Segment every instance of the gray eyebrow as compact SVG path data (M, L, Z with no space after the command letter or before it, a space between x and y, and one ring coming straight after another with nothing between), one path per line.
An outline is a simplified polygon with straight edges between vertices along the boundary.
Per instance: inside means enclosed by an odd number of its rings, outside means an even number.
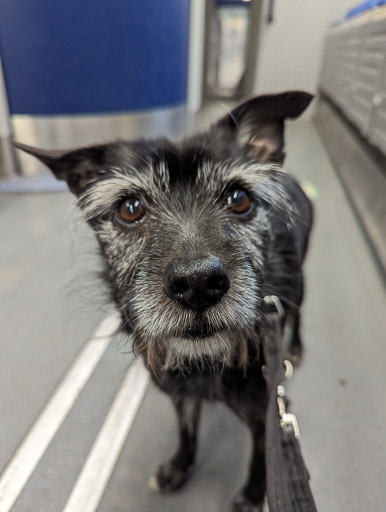
M116 203L118 199L132 193L138 193L149 188L149 179L139 179L138 174L134 175L121 172L114 172L112 176L97 180L79 197L79 204L86 220L89 220L97 216L105 214L111 211L111 206Z

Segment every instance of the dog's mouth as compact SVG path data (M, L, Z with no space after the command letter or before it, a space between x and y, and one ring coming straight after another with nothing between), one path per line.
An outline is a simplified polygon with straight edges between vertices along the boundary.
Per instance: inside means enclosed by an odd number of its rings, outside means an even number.
M198 328L196 327L191 327L184 331L181 336L182 338L193 339L203 339L208 338L213 336L219 332L219 330L213 328L207 325L203 325Z

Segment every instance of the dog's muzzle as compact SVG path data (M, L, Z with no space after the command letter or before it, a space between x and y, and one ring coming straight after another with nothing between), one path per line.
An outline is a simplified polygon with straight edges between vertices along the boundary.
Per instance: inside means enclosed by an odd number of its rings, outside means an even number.
M230 287L230 278L224 263L217 257L211 255L187 260L176 260L169 264L166 269L164 275L164 289L167 296L185 307L197 312L201 312L207 308L217 303L226 294Z

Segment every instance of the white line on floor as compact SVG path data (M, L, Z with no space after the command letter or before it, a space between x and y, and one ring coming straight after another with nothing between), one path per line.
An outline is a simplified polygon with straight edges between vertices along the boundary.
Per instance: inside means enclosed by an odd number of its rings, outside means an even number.
M63 512L95 512L98 506L116 463L144 396L149 382L148 375L141 361L135 360L131 365L92 448L69 498Z
M3 472L0 479L0 512L8 512L17 498L62 423L103 355L119 325L118 315L112 315L105 319L96 330L93 336L82 349L24 439Z

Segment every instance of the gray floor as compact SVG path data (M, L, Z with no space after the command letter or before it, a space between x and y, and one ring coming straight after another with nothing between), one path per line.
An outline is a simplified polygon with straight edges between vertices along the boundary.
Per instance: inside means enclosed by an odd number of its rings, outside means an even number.
M309 121L288 123L288 168L316 190L316 225L306 269L308 278L304 320L304 336L307 346L306 362L298 369L290 387L293 409L297 413L302 431L302 447L311 475L319 511L356 512L384 510L386 494L384 479L386 468L386 411L384 395L386 388L386 324L384 288L364 239L314 128ZM73 215L67 216L73 203L69 193L26 195L0 194L0 298L1 341L0 346L0 467L4 467L42 409L72 361L98 324L106 315L106 294L95 275L98 268L93 241L87 228L78 228L75 237L70 235ZM147 479L152 470L173 450L176 426L167 399L152 388L147 393L100 504L98 512L153 512L188 511L223 512L245 477L250 439L247 430L222 405L205 409L201 431L197 470L185 488L175 495L157 496L147 490ZM12 512L56 512L62 510L131 360L122 347L123 341L119 335L114 339L14 505ZM208 110L200 121L202 126L213 113ZM223 115L220 106L214 115Z

